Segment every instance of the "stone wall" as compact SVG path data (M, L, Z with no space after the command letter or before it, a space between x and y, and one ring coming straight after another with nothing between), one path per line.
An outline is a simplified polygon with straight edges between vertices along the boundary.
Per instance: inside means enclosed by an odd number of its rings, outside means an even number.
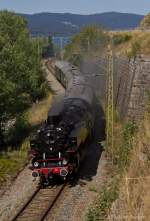
M122 119L127 119L136 120L140 119L143 115L145 107L146 99L148 90L150 90L150 57L144 56L145 55L142 55L138 56L134 59L129 60L128 58L120 58L116 57L115 60L114 79L114 83L115 93L114 98L115 102L115 106L118 111L119 114Z
M148 89L150 92L150 57L142 55L139 55L134 58L130 59L127 57L122 57L114 56L114 106L122 120L135 120L140 119L143 115L145 107L146 100L146 96ZM98 88L98 94L102 102L106 105L105 100L106 102L107 93L106 88L108 87L107 83L108 83L107 79L108 75L108 55L104 54L95 58L90 58L86 60L82 63L81 70L83 73L97 75L94 79L98 79L93 81L94 82L94 86Z

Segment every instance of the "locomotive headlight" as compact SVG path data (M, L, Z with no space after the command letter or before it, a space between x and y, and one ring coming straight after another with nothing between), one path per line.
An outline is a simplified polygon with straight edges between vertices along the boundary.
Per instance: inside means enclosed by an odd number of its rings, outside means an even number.
M67 165L68 162L65 158L62 162L63 165Z
M63 129L61 128L56 128L57 131L61 131Z
M47 133L47 137L50 137L50 133Z
M37 167L35 168L39 167L39 162L34 162L33 166L34 164L34 167Z

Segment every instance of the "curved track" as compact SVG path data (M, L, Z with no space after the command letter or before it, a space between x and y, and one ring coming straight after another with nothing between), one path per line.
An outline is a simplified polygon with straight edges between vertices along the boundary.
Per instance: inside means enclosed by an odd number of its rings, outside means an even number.
M46 217L50 211L54 206L59 197L63 191L66 185L67 184L60 184L62 185L49 187L43 189L39 188L36 191L24 206L12 220L13 221L41 221L45 220Z

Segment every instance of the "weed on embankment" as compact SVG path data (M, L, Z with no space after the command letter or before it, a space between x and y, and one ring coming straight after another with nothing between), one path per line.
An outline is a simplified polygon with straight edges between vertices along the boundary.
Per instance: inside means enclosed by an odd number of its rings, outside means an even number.
M108 172L108 178L107 183L105 183L98 194L95 205L90 207L89 209L85 219L88 221L103 221L107 220L108 215L114 201L118 198L119 194L120 184L122 177L126 168L129 164L130 158L130 154L133 148L133 139L136 129L135 124L131 122L125 123L127 124L123 125L118 121L116 121L114 125L114 140L113 151L110 147L106 148L105 152L106 150L107 159L110 164L111 165L107 168ZM112 157L113 159L113 164L112 161Z

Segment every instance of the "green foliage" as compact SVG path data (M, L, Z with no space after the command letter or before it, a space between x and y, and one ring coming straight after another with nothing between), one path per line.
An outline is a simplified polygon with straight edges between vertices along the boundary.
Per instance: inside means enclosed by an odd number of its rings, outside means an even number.
M150 27L150 13L148 13L141 22L140 25L141 28L145 29L149 29Z
M91 186L89 189L89 191L93 192L97 192L97 190L95 186Z
M54 46L53 45L51 36L50 36L46 39L47 38L43 38L42 47L42 56L45 58L49 57L53 57L54 55Z
M1 185L8 180L10 180L16 176L21 169L23 169L23 168L27 162L27 146L29 146L29 144L26 140L22 145L22 149L19 151L10 151L2 153L1 151L0 156L0 183Z
M118 162L117 162L119 170L120 169L125 169L128 163L130 151L132 150L132 145L133 137L135 130L136 127L135 126L134 122L130 122L130 121L126 124L125 125L123 129L123 141L122 146L120 146Z
M132 144L132 140L136 127L135 123L131 121L128 121L124 126L123 130L123 134L124 142L126 146L131 146Z
M149 114L150 112L150 91L148 91L150 90L146 91L147 100L146 105L146 109Z
M1 125L0 129L1 131L2 124L14 118L18 118L32 103L46 95L48 87L44 74L41 68L40 58L39 53L37 46L37 42L30 39L28 31L26 27L27 25L26 21L21 17L12 12L5 11L1 11L0 14L0 125Z
M139 41L136 41L132 43L131 50L128 54L128 56L129 58L136 57L137 54L140 53L141 47L141 45Z
M92 26L88 26L84 28L83 29L81 33L81 39L80 37L81 44L81 48L84 52L84 50L87 51L91 49L96 49L98 45L102 45L105 44L106 40L106 36L102 30L96 27Z
M31 129L31 127L29 123L26 115L24 114L21 115L17 117L19 118L17 118L14 126L7 131L5 131L5 143L9 144L14 147L15 147L20 143L21 143L23 139L28 136Z
M28 154L27 154L30 147L29 141L30 139L28 135L32 132L44 121L48 111L50 103L51 103L51 93L48 94L50 95L43 100L36 104L35 104L24 113L26 114L20 114L22 115L18 116L16 121L14 127L10 127L9 130L5 131L5 138L9 146L7 146L7 152L4 148L2 153L2 151L0 151L0 185L5 185L5 181L11 181L13 177L17 175L20 170L28 163Z
M71 43L66 46L65 51L65 56L67 59L74 60L76 56L77 57L81 59L82 56L86 54L84 53L90 52L99 48L104 47L105 47L108 41L108 37L106 33L100 28L93 26L87 26L83 28L80 33L76 35L72 38Z
M94 207L89 209L88 214L87 212L86 220L89 221L106 221L107 219L108 212L110 209L112 204L118 196L118 180L116 179L113 181L108 185L103 186L103 187L100 192Z
M101 190L97 198L97 200L94 206L90 208L87 214L86 220L89 221L104 221L108 219L108 215L113 203L118 197L119 189L119 185L122 174L122 173L127 166L129 162L129 155L132 148L133 137L135 133L136 129L136 125L132 122L128 121L122 128L118 127L118 123L115 129L115 135L114 133L115 141L114 148L113 152L114 164L110 171L109 171L111 178L111 183L109 180ZM111 151L110 155L112 154L112 150L109 151Z
M115 46L116 46L123 43L128 42L130 39L131 41L132 36L130 34L124 33L122 34L117 34L113 36L113 42Z
M118 171L122 172L127 166L129 162L129 156L133 146L132 145L133 141L133 137L136 130L136 124L133 122L130 121L126 123L121 130L123 131L118 132L116 131L117 135L118 133L118 139L117 137L116 142L114 146L114 152L113 150L114 158L114 162L117 167ZM119 135L120 132L120 137Z
M80 66L82 60L82 56L79 54L74 54L67 60L70 60L68 61L74 65L79 66Z

